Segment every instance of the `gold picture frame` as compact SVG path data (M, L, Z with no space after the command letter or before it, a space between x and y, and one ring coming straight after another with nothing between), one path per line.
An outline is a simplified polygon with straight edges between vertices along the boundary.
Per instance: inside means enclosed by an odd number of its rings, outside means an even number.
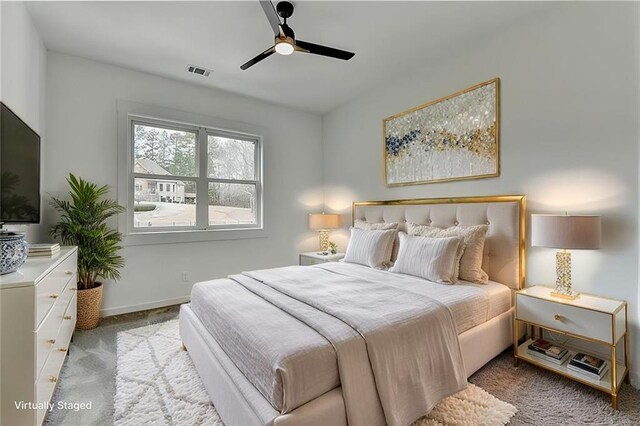
M382 124L383 176L385 185L390 187L497 177L500 175L500 78L495 78L407 110L384 119ZM421 123L419 127L415 122L422 120L418 113L427 114L432 111L426 110L444 102L448 102L443 108L450 107L450 116L467 129L461 134L447 130L448 120L443 123ZM430 173L434 176L423 179L429 158L441 157L448 156L457 154L460 168L477 166L480 171L447 176L445 171L433 171L433 167L439 168L444 161L432 161ZM479 99L483 99L489 104L484 115L490 115L474 129L469 123L465 124L462 115L466 113L465 109L472 109ZM413 129L401 137L399 131L407 122L414 122L406 126ZM463 97L458 104L449 102L459 97ZM400 179L398 171L410 175ZM416 179L412 181L411 170L415 171ZM413 168L406 166L408 162ZM445 163L444 167L452 166ZM469 105L461 104L466 101Z

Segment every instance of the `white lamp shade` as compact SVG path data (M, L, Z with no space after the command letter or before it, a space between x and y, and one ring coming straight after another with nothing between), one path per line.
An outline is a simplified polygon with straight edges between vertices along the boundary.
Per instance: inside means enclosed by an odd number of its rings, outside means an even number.
M339 215L335 214L309 214L309 225L310 229L315 230L321 230L334 229L339 228Z
M601 247L601 216L571 215L532 215L532 233L531 242L532 246L566 249L596 249Z

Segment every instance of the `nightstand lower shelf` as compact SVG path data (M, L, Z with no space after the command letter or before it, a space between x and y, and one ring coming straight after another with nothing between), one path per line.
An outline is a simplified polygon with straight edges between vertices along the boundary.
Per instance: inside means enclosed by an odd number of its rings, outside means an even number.
M573 380L592 387L610 394L611 390L611 363L609 358L597 356L604 359L610 364L609 371L605 373L601 380L597 380L580 374L568 368L568 360L561 365L539 358L527 352L528 345L532 343L534 339L528 339L518 347L518 351L516 358L567 377ZM618 390L627 374L627 369L623 363L618 362L616 366L617 372L617 388ZM569 359L579 351L567 346L567 348L571 354Z

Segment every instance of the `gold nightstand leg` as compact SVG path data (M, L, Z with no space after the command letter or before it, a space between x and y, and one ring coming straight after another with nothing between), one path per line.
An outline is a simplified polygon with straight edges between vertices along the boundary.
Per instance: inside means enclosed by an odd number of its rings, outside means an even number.
M628 345L628 341L627 318L627 306L625 303L625 332L623 341L624 345L624 363L626 371L626 375L625 376L624 381L626 384L630 384L630 377L628 359L628 352L629 354Z
M184 351L188 351L186 345L185 347L184 342L181 346L181 349Z
M611 387L611 402L612 408L616 410L618 409L617 398L617 363L616 346L614 343L611 347L611 369L610 373Z
M519 331L519 322L516 318L514 321L514 367L518 367L518 360L517 355L518 351Z

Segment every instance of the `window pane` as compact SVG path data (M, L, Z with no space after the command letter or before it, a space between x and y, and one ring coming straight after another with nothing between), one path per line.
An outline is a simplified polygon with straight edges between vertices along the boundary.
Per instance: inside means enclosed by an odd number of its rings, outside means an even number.
M208 176L213 178L228 179L236 179L251 180L255 179L255 142L249 141L209 135L208 138Z
M191 181L164 180L141 178L136 178L134 185L135 190L134 197L134 228L185 226L196 226L196 183Z
M257 224L257 218L256 187L252 184L214 183L209 183L208 191L209 201L209 225L242 224Z
M196 176L196 133L138 124L134 124L134 172L150 174L163 175Z

